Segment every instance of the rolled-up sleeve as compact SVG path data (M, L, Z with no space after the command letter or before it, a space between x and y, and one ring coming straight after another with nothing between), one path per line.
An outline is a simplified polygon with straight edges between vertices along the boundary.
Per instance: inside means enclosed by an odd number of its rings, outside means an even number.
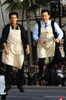
M56 22L54 22L55 32L57 32L59 40L60 38L60 41L63 37L63 32L59 26Z
M33 31L33 38L36 42L38 38L38 32L39 34L38 29L38 24L35 24Z

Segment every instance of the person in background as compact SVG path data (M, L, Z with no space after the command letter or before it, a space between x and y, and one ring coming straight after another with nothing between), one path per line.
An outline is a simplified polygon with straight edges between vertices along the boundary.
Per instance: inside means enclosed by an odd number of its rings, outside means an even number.
M59 65L57 66L59 66L57 70L57 81L59 86L64 86L65 78L63 73L64 73L63 69L62 68L62 64L60 62Z
M23 47L24 45L26 49L25 50L25 51L28 56L29 52L29 44L26 31L25 30L23 26L17 23L18 17L18 13L16 12L11 12L9 15L10 23L4 26L6 27L3 28L1 41L3 45L2 61L3 64L6 64L5 76L6 82L6 91L7 91L9 90L11 85L10 78L11 73L13 65L14 66L18 68L18 79L17 86L20 91L20 92L24 92L23 88L23 84L24 70L23 64L24 60L24 52Z
M60 53L59 48L60 47L56 46L57 43L58 45L63 36L63 33L58 24L55 22L54 23L55 32L57 32L57 36L58 34L57 38L54 37L53 30L51 25L50 14L49 10L45 9L44 8L41 12L41 16L42 20L40 22L41 26L40 31L41 29L40 33L40 37L39 34L39 28L38 30L39 27L37 23L35 25L33 31L33 38L37 43L37 54L38 58L39 72L40 79L41 79L44 65L45 63L45 58L50 57L55 57L55 58L54 62L55 61L58 63L61 57Z
M6 100L7 92L6 94L5 88L6 88L5 84L5 80L4 71L3 67L0 67L0 95L2 100Z

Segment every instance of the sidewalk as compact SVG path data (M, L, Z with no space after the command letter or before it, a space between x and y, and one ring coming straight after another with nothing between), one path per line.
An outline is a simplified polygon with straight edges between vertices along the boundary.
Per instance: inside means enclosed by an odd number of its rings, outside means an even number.
M66 87L62 87L52 86L24 86L24 91L26 92L22 93L17 89L17 86L12 86L11 90L9 92L7 98L6 96L6 100L59 100L59 97L62 96L63 98L63 100L66 100ZM1 97L0 99L1 100Z

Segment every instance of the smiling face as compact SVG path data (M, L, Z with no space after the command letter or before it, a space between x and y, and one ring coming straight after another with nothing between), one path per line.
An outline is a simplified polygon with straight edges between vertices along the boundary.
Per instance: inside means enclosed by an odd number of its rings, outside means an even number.
M42 20L46 23L47 23L50 17L51 16L47 13L49 12L44 12L41 14Z

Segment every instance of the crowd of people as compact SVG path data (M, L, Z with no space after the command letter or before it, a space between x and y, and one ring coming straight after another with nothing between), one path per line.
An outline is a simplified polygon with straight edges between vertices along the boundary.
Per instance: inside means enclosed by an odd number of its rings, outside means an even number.
M65 60L62 64L61 62L58 64L53 64L52 68L51 66L50 69L47 67L47 64L44 65L42 74L42 78L40 80L39 77L39 66L37 65L33 65L29 67L25 66L24 69L25 67L24 72L24 85L46 85L59 86L66 86L66 80L65 82L66 78L66 62Z
M25 65L24 68L24 79L23 84L28 86L29 85L47 85L45 86L50 85L54 86L52 85L57 86L66 86L66 80L65 82L66 78L66 61L64 60L61 64L61 62L58 64L53 64L52 68L50 65L50 69L46 66L49 64L45 64L43 68L42 77L40 81L39 76L39 68L38 64L29 66ZM18 82L17 78L18 74L18 69L14 67L11 73L11 84L13 85L17 85L17 80Z

